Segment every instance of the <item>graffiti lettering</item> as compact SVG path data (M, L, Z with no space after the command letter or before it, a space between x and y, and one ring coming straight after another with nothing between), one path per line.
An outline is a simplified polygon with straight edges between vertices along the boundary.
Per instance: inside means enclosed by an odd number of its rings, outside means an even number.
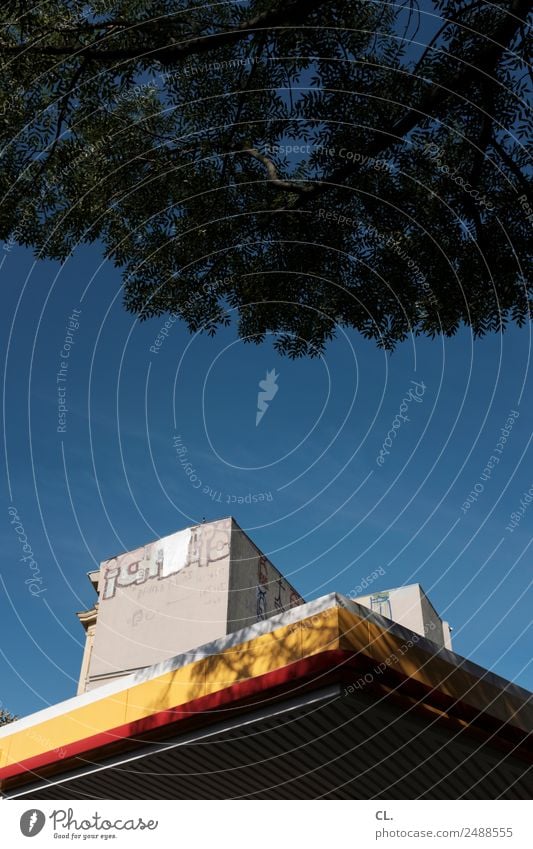
M145 547L141 557L141 551L129 552L112 559L104 565L104 574L102 600L108 600L115 596L117 588L126 588L139 585L154 579L162 580L192 566L207 567L229 556L230 541L229 530L226 526L213 523L205 526L199 526L191 529L188 541L181 542L178 534L172 535Z

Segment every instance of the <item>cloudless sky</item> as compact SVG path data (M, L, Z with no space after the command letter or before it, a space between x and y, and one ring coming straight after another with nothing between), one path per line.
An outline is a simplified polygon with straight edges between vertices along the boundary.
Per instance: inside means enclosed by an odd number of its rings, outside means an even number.
M414 339L402 344L391 357L352 332L339 334L322 359L291 361L276 354L270 340L258 347L242 343L231 328L214 337L192 336L176 322L156 355L149 350L166 319L140 323L122 308L120 275L95 247L80 249L67 263L35 262L30 252L17 248L1 255L4 383L6 488L2 536L0 646L0 701L21 716L75 694L85 634L74 613L93 604L95 596L85 574L106 558L202 520L232 515L308 600L333 591L349 594L379 565L386 571L371 591L420 581L440 615L452 624L455 651L531 689L530 586L532 505L523 510L519 503L533 483L531 427L530 327L474 341L466 329L451 340ZM58 433L58 374L69 315L81 309L67 368L65 433ZM465 514L460 508L480 479L512 410L519 412L500 459L483 483L484 490ZM26 581L32 576L7 509L15 505L39 570L41 594L33 597ZM419 384L420 402L411 402L382 467L375 461L413 380ZM258 382L275 368L279 390L256 427ZM173 440L178 433L202 487L195 489L177 458ZM524 513L513 531L506 530L512 512ZM269 500L253 502L251 496L267 492Z

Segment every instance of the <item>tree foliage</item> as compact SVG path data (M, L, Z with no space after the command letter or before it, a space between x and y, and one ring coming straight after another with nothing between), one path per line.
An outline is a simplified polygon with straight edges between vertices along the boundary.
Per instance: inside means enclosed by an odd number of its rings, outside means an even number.
M409 334L452 335L464 323L478 335L530 319L531 290L527 275L533 208L528 142L531 138L531 1L436 0L419 15L415 4L342 0L253 0L203 6L189 0L86 2L5 2L2 7L0 94L1 174L0 239L33 247L40 257L66 259L79 243L98 241L124 275L124 305L142 319L171 311L180 315L191 329L210 332L236 318L240 336L257 342L274 333L278 349L292 356L320 352L339 326L351 327L389 349Z
M8 711L3 708L0 708L0 728L15 721L18 717L12 714Z

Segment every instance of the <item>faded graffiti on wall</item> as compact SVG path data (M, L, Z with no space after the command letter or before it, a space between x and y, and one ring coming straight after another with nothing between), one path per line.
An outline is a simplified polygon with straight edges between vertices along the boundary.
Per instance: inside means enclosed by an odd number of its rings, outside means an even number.
M382 592L371 596L370 599L370 609L385 617L392 619L392 615L390 597L390 592Z
M290 594L289 607L292 608L299 606L305 603L302 597L293 589Z
M284 611L284 607L282 599L282 593L284 589L283 584L281 577L277 581L277 592L274 601L274 606L276 610L282 612Z
M291 608L304 604L302 597L292 588L287 585L274 567L269 563L264 555L260 555L258 563L258 583L256 589L256 618L258 622L266 619L275 612L281 613ZM269 607L267 599L270 586L275 590L273 609ZM269 581L269 568L273 572ZM285 600L288 594L288 604Z
M258 621L265 620L267 617L267 601L266 601L268 589L268 574L265 555L261 555L259 558L258 569L258 583L256 592L257 604L257 608L256 612Z
M142 584L153 579L164 579L192 566L208 567L228 556L230 545L230 532L227 526L215 523L204 526L199 526L179 532L136 550L111 559L104 565L102 601L115 597L117 588L125 588Z

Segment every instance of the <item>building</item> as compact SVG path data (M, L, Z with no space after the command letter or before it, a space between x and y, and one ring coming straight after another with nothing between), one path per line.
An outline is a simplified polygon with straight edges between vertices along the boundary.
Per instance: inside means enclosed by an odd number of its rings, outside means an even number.
M197 647L303 603L301 596L260 551L231 517L185 529L129 552L122 553L103 562L98 570L88 574L99 599L91 609L77 614L86 631L86 643L81 670L78 694Z
M379 592L354 601L334 593L306 603L231 518L191 528L104 562L90 578L100 597L93 609L78 614L88 634L78 695L0 729L0 788L4 797L26 799L149 798L451 798L529 798L532 753L529 741L533 724L532 695L450 651L449 628L437 615L419 585Z
M427 637L441 647L452 649L451 630L448 622L440 618L421 586L419 583L382 591L365 596L358 596L353 600L423 636Z

